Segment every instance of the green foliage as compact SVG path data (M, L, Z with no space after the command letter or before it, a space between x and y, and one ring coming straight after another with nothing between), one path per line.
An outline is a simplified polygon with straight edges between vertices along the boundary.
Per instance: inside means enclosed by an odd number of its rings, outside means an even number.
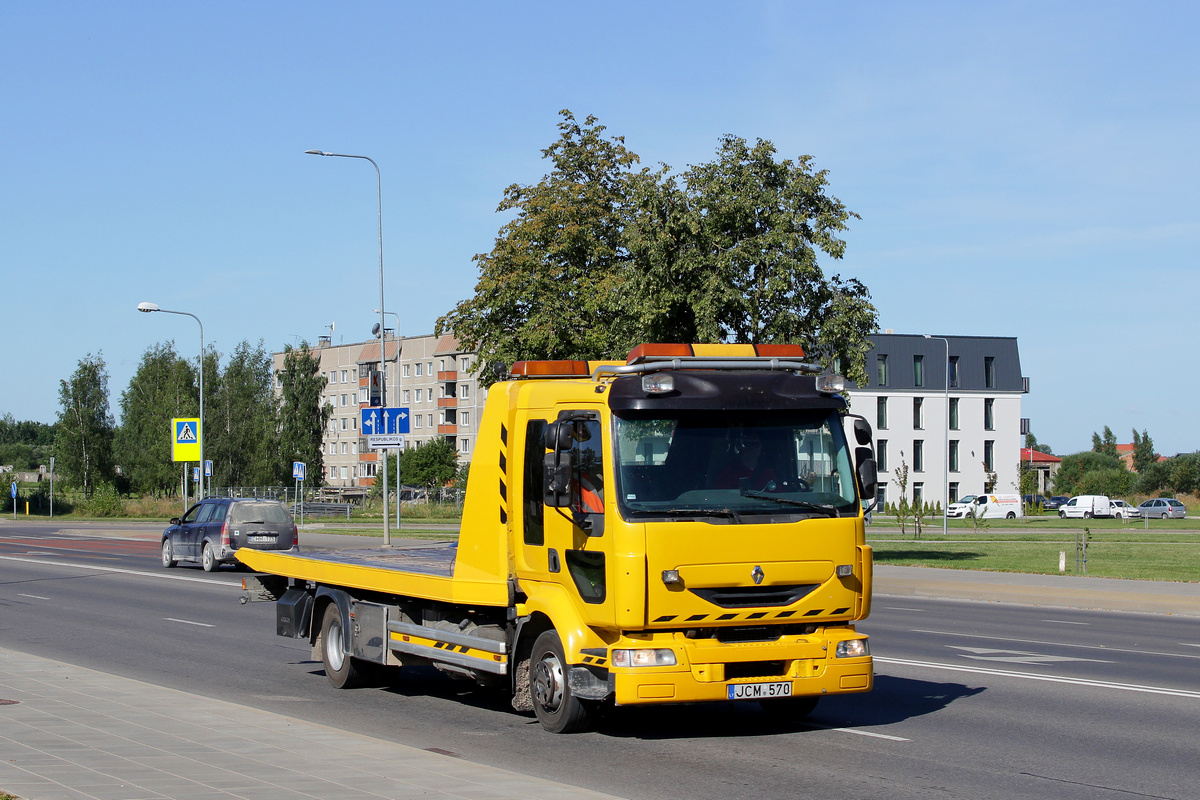
M1063 457L1054 480L1054 493L1062 495L1074 495L1083 493L1077 488L1084 475L1088 472L1100 470L1124 470L1124 466L1116 455L1103 453L1094 450L1068 455Z
M117 459L134 492L175 493L179 485L179 469L172 459L172 439L171 422L173 418L199 416L199 399L195 366L175 353L173 341L149 346L126 390L121 394L120 401L122 423L115 436L115 446Z
M1023 459L1018 463L1019 485L1019 494L1037 494L1037 478L1038 472L1034 469L1030 469L1029 462Z
M124 505L119 494L113 485L105 483L98 486L89 498L77 507L76 511L86 516L105 517L115 517L124 516L125 512Z
M1169 463L1169 486L1176 494L1188 494L1195 493L1200 483L1200 454L1184 454L1171 459Z
M1075 484L1073 494L1093 494L1114 497L1127 496L1132 493L1134 482L1134 475L1122 467L1113 467L1090 470L1084 473Z
M639 157L626 148L622 137L605 138L603 126L590 116L580 125L569 111L562 111L558 140L542 152L553 168L537 185L509 185L497 211L516 211L516 217L501 229L492 252L475 256L481 272L474 295L437 321L436 333L451 331L464 347L480 351L479 363L511 363L519 359L620 358L642 341L722 342L797 342L828 364L839 358L850 376L865 379L866 336L876 328L877 317L865 287L854 279L826 278L817 262L817 251L841 259L846 244L837 236L856 215L826 193L827 173L811 169L811 158L777 161L774 145L761 139L752 147L739 137L723 137L715 162L690 168L676 180L667 168L634 170ZM492 375L481 371L481 381L493 381Z
M323 446L323 432L334 410L328 403L322 403L322 394L328 379L319 373L319 356L309 349L307 342L301 342L300 348L285 346L284 369L278 372L282 387L280 406L279 445L274 461L275 481L281 484L291 483L292 462L301 461L307 463L308 487L317 488L324 484Z
M1092 452L1098 453L1116 458L1118 457L1116 446L1116 439L1115 435L1109 427L1105 425L1103 437L1094 432L1092 437L1093 445Z
M415 448L403 450L400 460L400 472L402 484L419 485L431 489L439 488L454 481L459 469L455 448L448 438L440 437L420 444Z
M1134 428L1132 431L1134 448L1132 458L1134 471L1141 474L1158 461L1158 457L1154 450L1153 442L1145 428L1140 436Z
M245 340L235 347L214 391L208 394L212 401L206 409L206 456L214 461L213 480L216 485L231 486L265 485L273 481L278 472L278 406L273 390L273 376L271 358L260 341L253 349ZM310 464L310 474L317 476L323 471ZM286 467L290 476L290 461Z
M1141 494L1150 495L1169 485L1171 478L1170 461L1162 462L1155 461L1139 472L1135 481L1135 491Z
M54 448L56 459L56 472L61 474L67 484L81 489L88 497L100 483L112 482L113 474L113 455L114 421L109 411L108 390L108 374L102 354L89 354L79 361L78 366L69 381L60 381L59 400L60 404Z

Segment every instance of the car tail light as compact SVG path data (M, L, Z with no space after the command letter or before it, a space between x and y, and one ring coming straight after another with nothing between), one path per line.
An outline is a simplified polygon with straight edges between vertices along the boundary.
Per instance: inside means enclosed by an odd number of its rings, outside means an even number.
M221 533L221 542L222 546L227 548L231 546L230 535L230 522L227 517L223 525Z
M299 541L298 538L298 527L296 523L293 523L293 547L298 548Z

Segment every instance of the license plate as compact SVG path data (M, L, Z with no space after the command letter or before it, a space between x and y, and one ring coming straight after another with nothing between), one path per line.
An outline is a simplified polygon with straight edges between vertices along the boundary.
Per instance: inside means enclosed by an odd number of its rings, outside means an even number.
M276 540L276 536L262 535L252 535L248 537L248 541L252 543L271 543Z
M777 698L792 696L792 682L784 682L773 682L751 683L731 684L727 686L727 696L729 700Z

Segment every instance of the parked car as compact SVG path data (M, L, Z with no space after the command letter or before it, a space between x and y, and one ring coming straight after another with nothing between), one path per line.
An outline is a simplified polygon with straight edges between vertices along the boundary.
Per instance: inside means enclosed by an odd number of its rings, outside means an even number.
M1158 498L1145 501L1138 506L1144 517L1164 519L1171 518L1186 518L1186 509L1180 501L1172 498Z
M1038 494L1027 494L1022 496L1022 500L1025 505L1027 512L1034 512L1040 505L1044 510L1048 501L1045 496Z
M1044 506L1045 510L1058 510L1062 506L1069 502L1070 498L1066 496L1051 496Z
M968 496L949 506L947 510L947 516L951 518L972 516L981 519L992 519L1001 518L1012 519L1024 516L1020 496L1013 494Z
M235 563L235 551L242 547L265 550L298 551L298 532L292 515L280 501L250 498L206 498L189 508L182 518L173 518L161 538L162 566L169 568L180 562L199 563L207 573L214 571L223 563Z
M1064 505L1058 509L1060 518L1081 518L1088 519L1096 517L1112 517L1112 511L1111 500L1106 496L1100 495L1081 495L1072 498Z
M1112 500L1111 503L1113 517L1120 519L1132 519L1141 518L1142 514L1140 508L1133 506L1125 501L1121 500Z

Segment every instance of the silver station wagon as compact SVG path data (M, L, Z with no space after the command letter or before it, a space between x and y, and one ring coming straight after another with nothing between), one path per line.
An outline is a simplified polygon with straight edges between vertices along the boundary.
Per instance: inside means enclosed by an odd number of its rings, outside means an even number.
M161 543L162 565L170 569L180 562L199 563L207 573L214 571L223 563L235 563L235 551L243 547L264 550L298 551L298 530L291 513L280 501L248 498L205 498L190 508L182 518L173 518L169 527L163 532Z

